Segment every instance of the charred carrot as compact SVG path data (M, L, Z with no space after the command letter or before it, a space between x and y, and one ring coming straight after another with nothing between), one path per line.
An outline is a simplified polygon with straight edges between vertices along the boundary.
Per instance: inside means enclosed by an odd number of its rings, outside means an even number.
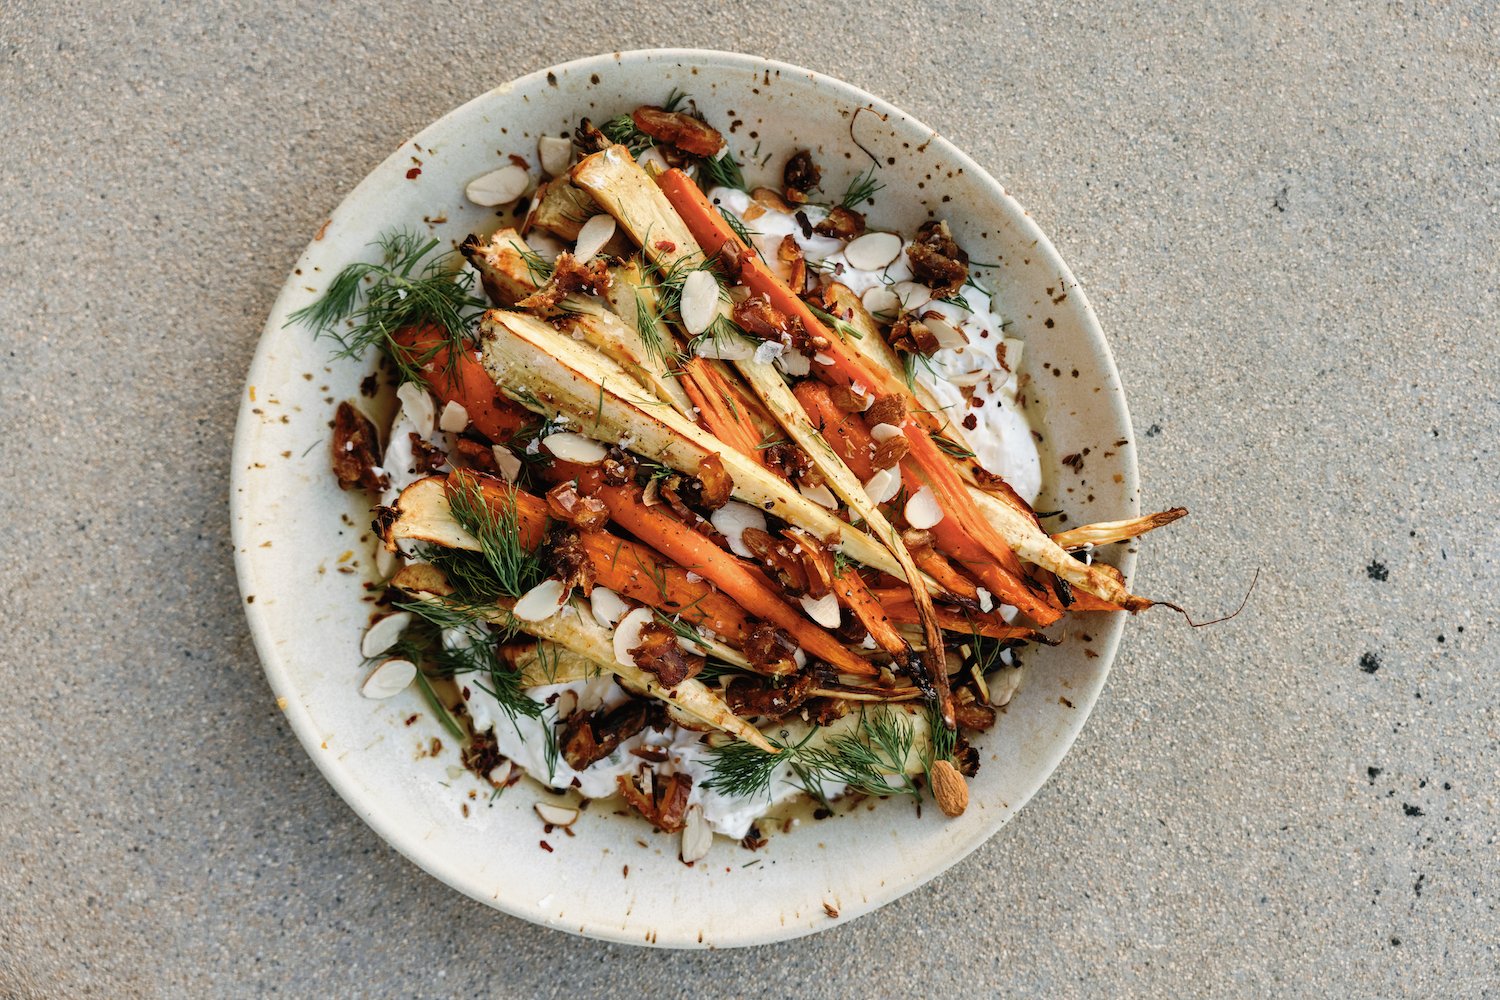
M723 442L759 464L764 465L764 456L757 446L760 440L746 408L738 404L736 391L719 372L701 358L692 358L682 365L684 376L680 382L690 398L707 430Z
M466 351L455 357L450 350L443 332L433 326L407 328L397 331L393 338L397 346L413 364L423 364L431 374L426 380L427 387L444 403L456 402L464 407L473 428L493 442L502 443L509 440L518 430L532 421L531 414L499 393L493 381L480 363L477 352Z
M808 654L828 662L844 673L874 675L874 668L850 652L832 636L791 608L774 589L769 588L734 557L700 534L686 529L680 522L659 508L645 506L639 488L632 486L602 486L597 494L609 507L611 517L619 526L685 569L690 569L712 583L747 611L787 631Z

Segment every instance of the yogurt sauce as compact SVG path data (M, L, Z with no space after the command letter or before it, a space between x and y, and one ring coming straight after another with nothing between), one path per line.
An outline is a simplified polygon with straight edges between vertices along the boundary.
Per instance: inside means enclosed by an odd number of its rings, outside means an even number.
M844 241L815 234L806 237L795 215L768 208L752 219L744 219L753 201L744 191L720 187L709 192L710 199L743 221L763 259L775 261L784 236L793 237L809 264L861 296L872 289L886 287L899 298L905 311L934 311L966 336L968 345L937 351L915 369L915 380L935 397L954 425L951 435L963 441L986 470L1002 477L1026 501L1033 504L1041 489L1040 458L1030 424L1018 398L1016 378L1023 342L1003 335L1004 324L990 293L970 282L955 300L932 300L930 290L913 279L905 249L881 271L854 268L844 255ZM813 225L828 216L825 209L809 205L800 208ZM976 419L973 429L962 426L970 414ZM971 387L966 399L962 386Z

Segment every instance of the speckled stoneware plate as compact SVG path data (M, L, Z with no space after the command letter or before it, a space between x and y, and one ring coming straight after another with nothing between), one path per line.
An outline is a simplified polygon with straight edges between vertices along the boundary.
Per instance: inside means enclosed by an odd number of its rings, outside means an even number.
M369 243L392 226L424 227L453 242L496 220L463 199L464 183L518 155L535 164L538 135L567 133L582 114L602 119L684 89L715 124L741 123L729 138L737 154L774 152L765 170L747 173L770 181L792 150L810 145L825 172L824 189L838 191L876 155L884 185L869 213L874 224L909 232L931 216L945 217L974 260L999 263L985 273L1015 334L1025 339L1033 423L1043 430L1044 510L1065 507L1073 524L1138 514L1135 454L1119 377L1093 312L1068 269L1036 224L988 173L927 126L868 93L812 71L744 55L692 50L653 50L584 58L504 84L447 115L397 150L350 194L308 245L271 312L248 379L235 442L232 501L237 567L251 629L274 695L304 747L336 790L383 838L426 871L474 898L529 921L595 938L672 947L743 946L793 938L849 921L916 888L958 862L996 832L1037 791L1074 741L1105 681L1124 624L1120 615L1094 617L1058 648L1028 650L1024 684L994 729L978 741L982 763L967 812L955 821L896 800L777 835L756 855L722 840L705 861L687 868L676 858L678 837L653 835L643 822L602 809L585 814L570 836L546 837L531 808L538 791L524 782L490 804L488 787L458 768L458 750L431 718L414 689L386 702L362 698L359 641L368 620L372 540L364 497L339 491L328 467L329 420L336 400L358 396L370 363L332 362L330 344L286 324L289 313L313 300L342 265L370 256ZM1083 475L1059 463L1061 455L1090 452ZM1121 552L1121 568L1130 573L1134 556Z

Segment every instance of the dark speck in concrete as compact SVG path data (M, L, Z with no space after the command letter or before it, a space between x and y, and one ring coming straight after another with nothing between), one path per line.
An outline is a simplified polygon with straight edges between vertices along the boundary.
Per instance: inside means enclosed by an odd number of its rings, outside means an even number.
M1425 815L1424 810L1417 806L1403 803L1403 810L1405 815L1409 817L1420 817Z
M1387 565L1378 560L1372 560L1366 568L1367 575L1372 580L1383 582L1387 581L1389 577L1389 571Z
M1366 652L1360 656L1358 663L1361 670L1368 674L1373 674L1379 670L1381 665L1378 655L1372 652Z

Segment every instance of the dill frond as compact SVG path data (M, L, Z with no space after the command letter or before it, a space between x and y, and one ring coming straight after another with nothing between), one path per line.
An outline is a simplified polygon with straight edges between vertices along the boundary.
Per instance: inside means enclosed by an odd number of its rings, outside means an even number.
M336 357L359 357L372 348L380 349L395 365L404 381L424 381L423 369L442 349L459 350L472 344L475 320L489 303L473 294L473 274L458 269L455 250L434 254L441 241L404 230L384 233L376 243L382 253L379 262L355 262L338 272L319 300L292 313L286 325L306 324L316 336L334 340L339 346ZM441 332L441 340L428 350L417 353L400 347L393 340L398 331L415 326L428 326Z
M747 184L741 166L731 153L726 149L718 158L701 158L701 171L704 178L713 185L747 191Z
M498 511L487 504L478 482L469 475L459 474L457 488L450 493L449 506L455 520L479 542L483 568L488 570L487 578L473 572L473 565L466 567L470 574L466 582L472 589L461 585L450 576L450 581L466 596L495 598L504 597L518 598L540 582L544 574L542 561L535 550L526 548L522 542L518 511L513 490L507 497L503 506Z
M856 176L850 183L840 203L846 209L855 210L862 204L872 201L875 194L886 186L875 180L876 166L872 164L866 173Z

